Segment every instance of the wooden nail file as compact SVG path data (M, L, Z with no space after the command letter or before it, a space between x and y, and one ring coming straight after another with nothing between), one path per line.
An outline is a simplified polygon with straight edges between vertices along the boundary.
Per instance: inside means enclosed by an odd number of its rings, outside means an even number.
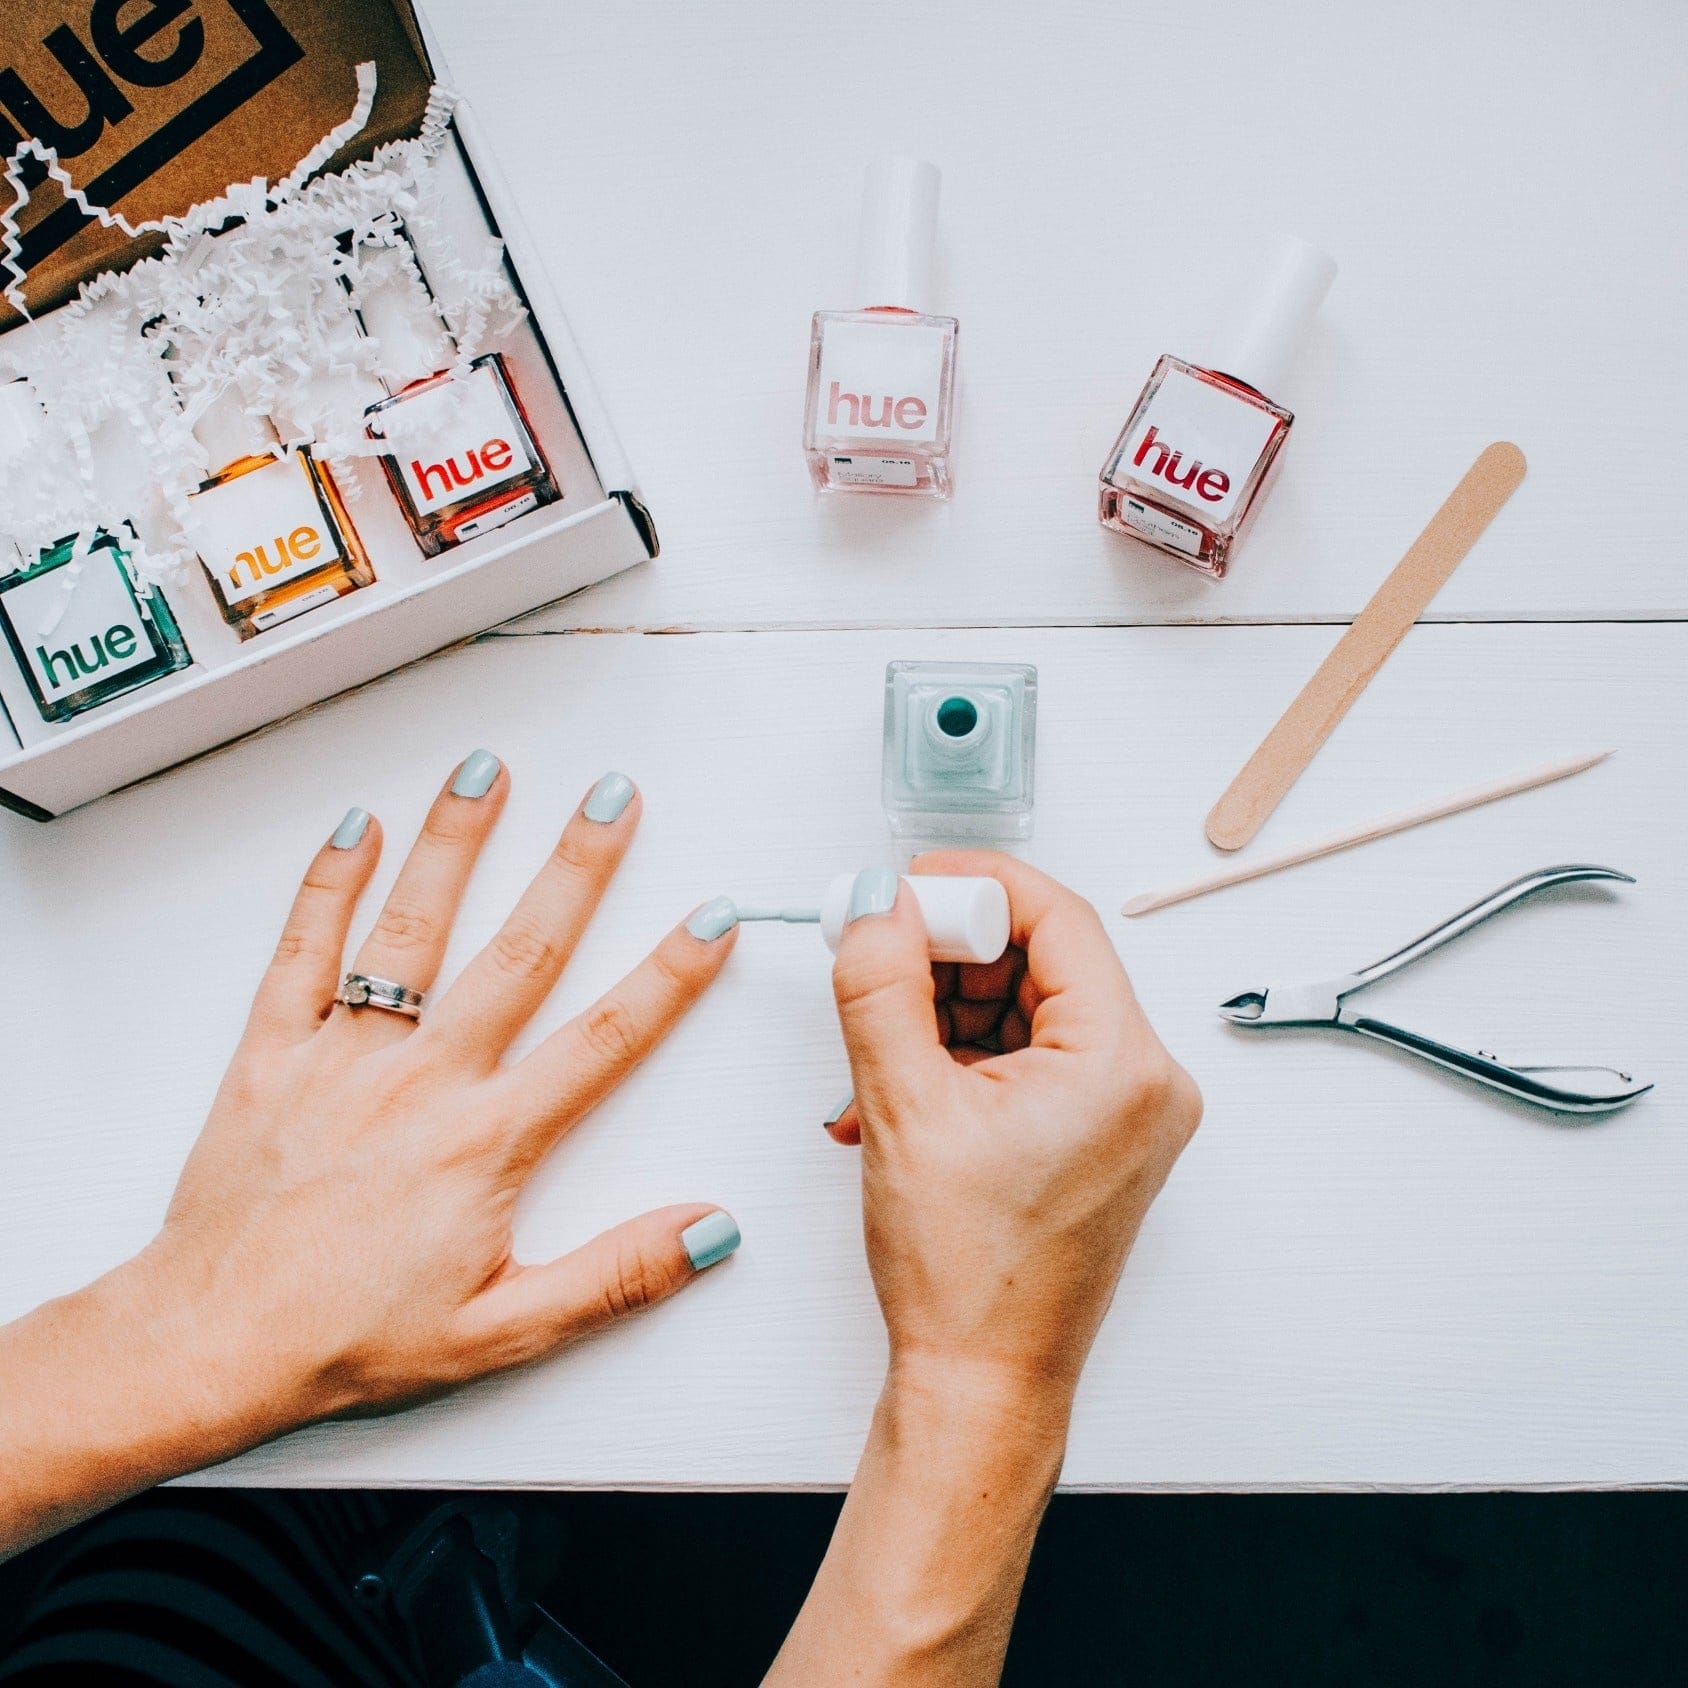
M1235 851L1252 839L1389 656L1524 478L1526 461L1517 445L1497 441L1484 450L1234 779L1207 817L1206 834L1214 847Z

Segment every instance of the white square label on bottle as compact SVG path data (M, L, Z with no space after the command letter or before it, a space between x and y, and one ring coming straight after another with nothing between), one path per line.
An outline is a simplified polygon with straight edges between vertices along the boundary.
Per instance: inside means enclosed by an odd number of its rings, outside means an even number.
M1119 501L1118 518L1132 529L1148 538L1193 556L1199 556L1203 540L1202 530L1146 503L1128 493Z
M1112 474L1112 484L1123 487L1134 481L1198 510L1209 526L1220 526L1231 516L1258 462L1280 424L1280 418L1241 397L1172 368L1167 370L1158 389L1135 417Z
M810 421L816 439L884 438L889 445L929 443L938 437L946 332L943 328L892 317L882 321L834 320L823 324L819 369L814 390L815 414Z
M392 459L419 514L428 515L529 475L535 466L492 367L479 367L464 377L440 381L377 413L370 421L370 433L392 445Z
M913 489L918 483L917 463L912 457L880 457L853 455L834 455L829 458L829 479L835 484L857 486L886 486Z
M187 533L228 604L239 603L336 562L341 556L341 542L322 505L313 476L298 452L292 452L272 463L191 495L187 505Z
M0 592L0 604L42 694L50 702L152 661L157 654L149 629L140 612L125 568L114 551L103 547Z

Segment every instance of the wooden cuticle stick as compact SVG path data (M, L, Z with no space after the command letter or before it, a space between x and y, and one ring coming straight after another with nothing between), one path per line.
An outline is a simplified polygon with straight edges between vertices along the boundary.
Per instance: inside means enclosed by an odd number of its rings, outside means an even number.
M1382 665L1524 478L1526 465L1522 451L1510 442L1497 442L1487 446L1233 780L1207 817L1206 835L1217 848L1234 851L1252 839Z
M1175 887L1141 894L1126 901L1120 913L1134 918L1221 889L1258 878L1570 777L1604 761L1613 752L1606 750L1548 764L1503 780L1465 789L1425 805L1402 811L1305 845L1243 861Z

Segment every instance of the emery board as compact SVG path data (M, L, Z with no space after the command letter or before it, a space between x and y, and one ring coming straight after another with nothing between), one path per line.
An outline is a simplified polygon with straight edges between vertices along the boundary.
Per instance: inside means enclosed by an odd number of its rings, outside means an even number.
M1524 478L1526 461L1517 445L1498 441L1487 446L1221 796L1206 820L1206 835L1217 849L1236 850L1252 839L1383 664Z

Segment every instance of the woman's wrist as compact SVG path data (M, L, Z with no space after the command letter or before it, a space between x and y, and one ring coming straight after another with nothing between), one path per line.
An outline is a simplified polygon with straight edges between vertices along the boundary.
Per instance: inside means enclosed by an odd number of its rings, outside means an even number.
M1007 1435L1033 1458L1047 1462L1052 1455L1058 1469L1069 1429L1075 1386L1068 1378L1029 1367L1010 1366L1000 1361L926 1351L893 1351L881 1400L911 1427L928 1428L948 1436L968 1427L994 1427L994 1434Z
M1072 1391L1057 1382L978 1360L902 1351L894 1353L862 1459L819 1579L768 1681L797 1684L848 1680L879 1683L968 1684L997 1679L1035 1531L1061 1469Z
M203 1303L197 1304L183 1281L164 1272L150 1249L82 1289L48 1303L0 1332L0 1450L0 1559L142 1488L229 1457L286 1427L286 1394L250 1364L250 1343L227 1343Z
M244 1316L209 1274L198 1274L158 1241L69 1299L71 1317L77 1321L90 1348L114 1348L122 1354L119 1379L137 1423L144 1426L160 1461L181 1472L231 1456L302 1423L312 1415L266 1321Z

